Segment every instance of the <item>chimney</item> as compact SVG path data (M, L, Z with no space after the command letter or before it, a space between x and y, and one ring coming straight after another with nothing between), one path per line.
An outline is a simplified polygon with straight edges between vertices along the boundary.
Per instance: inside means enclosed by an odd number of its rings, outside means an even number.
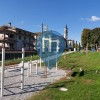
M8 26L11 27L11 22L10 23L9 21Z

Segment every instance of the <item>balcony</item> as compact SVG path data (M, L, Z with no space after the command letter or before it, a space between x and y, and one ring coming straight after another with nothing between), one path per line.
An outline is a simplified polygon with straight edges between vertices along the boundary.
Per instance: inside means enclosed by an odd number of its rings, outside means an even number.
M0 34L0 40L4 40L5 39L3 38L8 39L8 35L5 35L5 38L4 35L5 34Z

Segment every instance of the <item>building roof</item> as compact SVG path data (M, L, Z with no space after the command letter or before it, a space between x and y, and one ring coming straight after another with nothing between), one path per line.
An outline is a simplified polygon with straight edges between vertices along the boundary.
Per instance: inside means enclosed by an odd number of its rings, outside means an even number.
M13 33L14 34L19 34L17 33L22 34L34 36L36 34L32 32L31 32L18 28L10 26L4 25L2 26L0 26L0 32L9 31Z
M39 35L43 33L41 32L35 32L34 35L38 36Z

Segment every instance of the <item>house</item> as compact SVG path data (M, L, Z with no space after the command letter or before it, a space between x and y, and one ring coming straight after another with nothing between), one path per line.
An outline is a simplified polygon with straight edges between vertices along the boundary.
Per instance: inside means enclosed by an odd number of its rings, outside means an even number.
M35 44L36 40L35 35L33 32L31 32L18 28L12 26L11 23L8 23L8 25L4 25L0 27L0 50L3 46L4 47L9 50L21 50L23 48L26 50L35 50Z
M68 40L67 41L67 48L70 50L74 50L74 40L70 40L72 39Z

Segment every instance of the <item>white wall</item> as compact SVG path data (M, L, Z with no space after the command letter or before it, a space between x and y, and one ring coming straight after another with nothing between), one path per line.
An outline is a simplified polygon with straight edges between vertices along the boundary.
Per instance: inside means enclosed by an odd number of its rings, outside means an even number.
M9 47L9 44L5 43L5 47ZM3 43L0 43L0 47L4 46L3 45Z
M0 40L3 40L4 38L4 34L0 34ZM8 35L5 34L5 37L8 38Z

